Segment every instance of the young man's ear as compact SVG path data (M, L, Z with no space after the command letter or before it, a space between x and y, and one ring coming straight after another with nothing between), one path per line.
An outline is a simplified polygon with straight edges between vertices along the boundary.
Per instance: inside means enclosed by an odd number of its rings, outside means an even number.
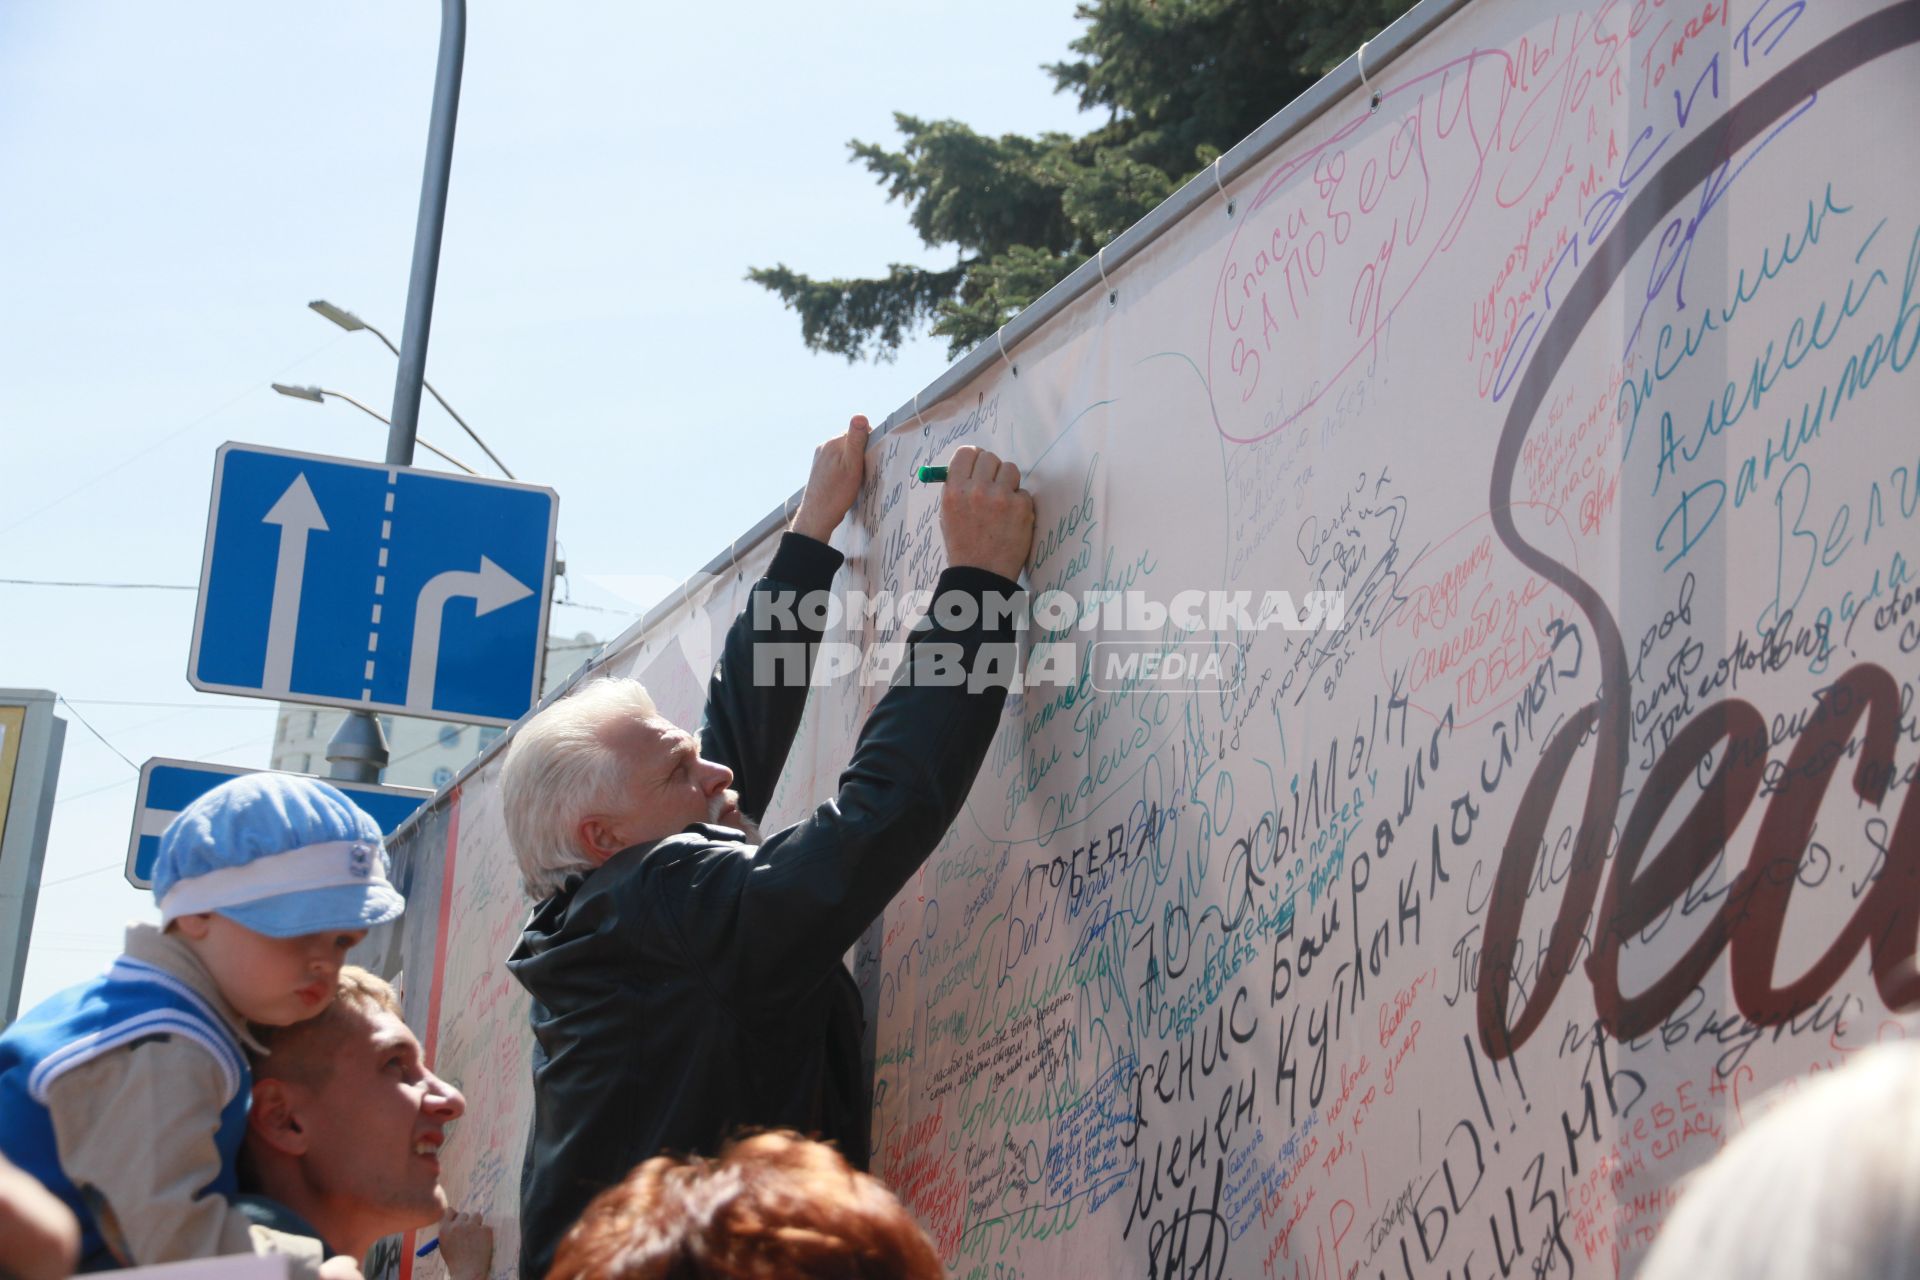
M254 1081L251 1110L248 1119L248 1130L257 1140L273 1150L289 1156L302 1156L308 1151L309 1140L296 1113L295 1099L289 1082L273 1078Z

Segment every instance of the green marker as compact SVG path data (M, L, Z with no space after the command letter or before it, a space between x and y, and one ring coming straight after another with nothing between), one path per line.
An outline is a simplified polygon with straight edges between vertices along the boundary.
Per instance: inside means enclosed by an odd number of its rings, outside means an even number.
M927 465L917 468L917 479L923 483L944 483L948 477L948 467L944 465Z

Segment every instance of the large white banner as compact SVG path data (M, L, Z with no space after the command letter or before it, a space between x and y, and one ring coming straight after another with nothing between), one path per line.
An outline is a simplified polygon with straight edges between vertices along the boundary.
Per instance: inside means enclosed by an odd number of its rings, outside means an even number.
M1911 162L1920 103L1920 4L1849 0L1479 0L1339 103L960 391L878 439L844 584L871 597L929 588L940 566L935 490L909 474L969 442L1019 461L1040 506L1029 584L1051 607L1028 641L1055 646L1030 666L964 814L855 959L874 1008L874 1170L907 1198L957 1276L1627 1275L1671 1208L1675 1183L1742 1130L1764 1090L1843 1065L1920 995L1920 733L1913 708L1920 647L1920 449L1909 373L1920 338L1920 181ZM448 1150L455 1199L479 1199L511 1230L527 1104L525 1006L499 966L519 917L489 770L464 786L435 952L439 1067L469 1087L474 1117ZM729 577L612 660L647 677L690 722L711 648L743 586ZM791 816L827 794L879 689L849 675L818 691L776 808ZM832 636L862 647L892 639L898 620L855 618Z

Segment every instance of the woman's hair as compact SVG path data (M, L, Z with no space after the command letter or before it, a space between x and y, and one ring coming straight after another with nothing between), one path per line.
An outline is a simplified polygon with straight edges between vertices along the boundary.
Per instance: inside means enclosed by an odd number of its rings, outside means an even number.
M717 1159L658 1156L641 1164L628 1177L596 1198L560 1244L547 1280L771 1280L775 1277L831 1280L942 1280L943 1270L931 1242L894 1195L879 1180L853 1169L835 1149L788 1132L768 1132L729 1143Z

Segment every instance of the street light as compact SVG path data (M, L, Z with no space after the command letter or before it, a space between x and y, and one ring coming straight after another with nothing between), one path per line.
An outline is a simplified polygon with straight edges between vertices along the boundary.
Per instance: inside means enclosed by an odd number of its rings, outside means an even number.
M352 313L325 300L314 300L309 303L310 308L348 332L364 330L379 338L398 358L401 350L381 331ZM477 434L432 385L423 378L422 384L441 406L482 449L500 471L510 479L516 478Z
M354 314L324 300L314 300L309 303L310 308L349 332L356 331L370 327ZM391 349L394 345L377 330L373 330Z
M325 388L294 386L275 382L270 384L273 390L285 396L320 403L328 396L344 401L385 425L391 425L388 418L348 395ZM473 469L429 442L416 437L419 445L470 475L478 475Z

